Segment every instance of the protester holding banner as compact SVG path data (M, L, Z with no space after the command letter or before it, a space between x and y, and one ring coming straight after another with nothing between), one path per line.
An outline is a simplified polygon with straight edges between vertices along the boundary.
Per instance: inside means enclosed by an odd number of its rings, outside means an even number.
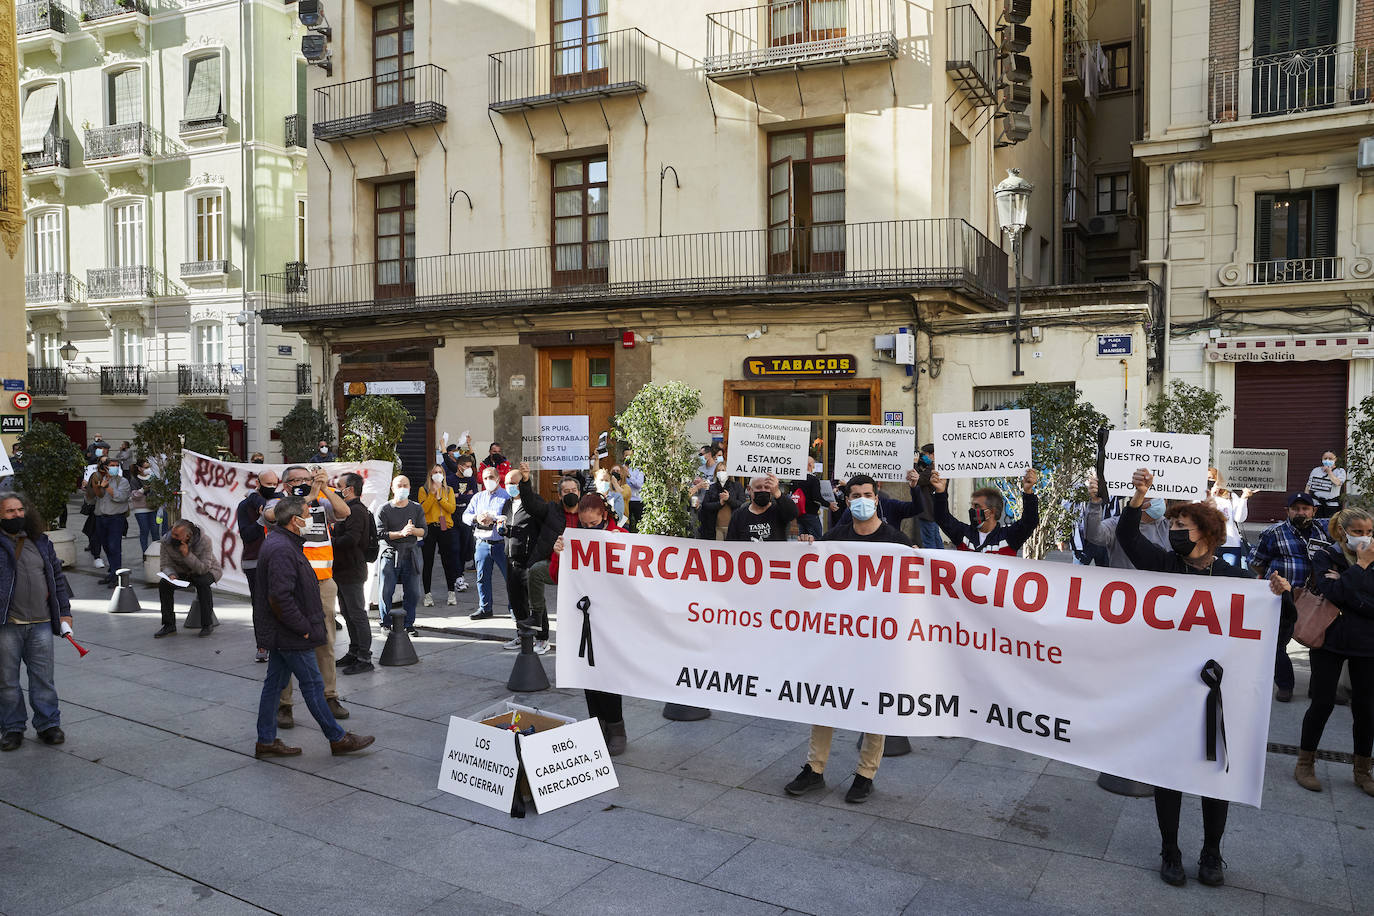
M1369 570L1374 563L1374 516L1365 510L1353 507L1342 510L1331 519L1329 529L1332 541L1313 550L1312 590L1334 604L1341 611L1328 626L1321 646L1310 650L1311 671L1310 704L1303 720L1295 779L1313 792L1322 790L1314 771L1314 761L1324 727L1335 705L1342 666L1348 666L1350 680L1355 784L1366 793L1374 797L1374 779L1371 775L1371 752L1374 748L1374 574ZM1280 587L1291 588L1288 582L1280 580Z
M1225 519L1213 506L1199 502L1178 503L1165 512L1170 524L1170 549L1166 550L1148 541L1140 531L1141 515L1155 475L1142 467L1133 475L1132 482L1135 492L1123 510L1117 529L1117 535L1122 547L1136 569L1192 575L1250 578L1249 574L1216 557L1216 552L1224 544L1226 533ZM1179 887L1186 882L1178 840L1182 792L1157 786L1154 795L1157 820L1162 840L1160 875L1165 882ZM1220 849L1229 809L1228 801L1202 797L1204 841L1198 865L1197 880L1209 886L1224 885L1224 865Z
M410 491L409 478L399 474L392 483L393 500L379 507L376 514L378 535L381 541L379 611L381 628L389 631L392 625L391 608L397 583L402 585L403 626L410 636L417 636L415 622L421 591L419 542L426 537L425 515L419 503L409 499Z
M908 502L885 494L882 489L882 483L878 482L877 487L878 517L889 525L899 529L904 521L918 517L923 505L919 488L920 472L914 468L906 474L907 485L911 488L912 501ZM846 481L837 480L834 485L834 491L840 511L834 521L834 525L848 524L853 520L847 506Z
M698 514L700 538L708 540L725 540L733 512L744 506L749 498L744 486L736 479L729 476L723 455L715 466L715 477L710 486L703 494Z
M1346 470L1336 467L1336 454L1328 450L1322 455L1321 464L1311 471L1304 491L1313 496L1316 504L1316 517L1324 519L1331 517L1340 510L1342 502L1342 491L1346 481Z
M1014 556L1039 525L1038 499L1033 490L1040 476L1034 468L1027 468L1022 479L1022 514L1018 520L1009 525L1000 524L1005 508L1004 498L998 489L991 487L980 488L972 493L968 524L958 521L950 514L946 480L937 472L932 473L931 482L934 492L934 512L937 523L958 550Z
M1249 558L1249 568L1254 574L1266 578L1277 572L1295 587L1306 587L1311 577L1310 553L1329 543L1323 521L1314 519L1315 501L1309 493L1294 493L1288 498L1287 520L1271 526L1261 534ZM1293 666L1287 651L1296 618L1290 614L1281 617L1277 640L1274 680L1278 702L1290 702L1295 681Z
M798 517L798 508L792 500L784 498L778 479L771 474L753 476L749 486L750 503L733 512L724 540L741 542L786 541L788 525Z
M934 517L934 489L930 481L934 470L934 443L921 445L916 463L916 481L913 485L913 503L918 503L919 511L916 516L920 538L920 547L927 549L944 549L944 544L940 528Z
M472 498L462 517L463 523L471 527L476 541L475 559L477 568L478 610L469 617L473 620L488 619L494 617L491 587L493 567L498 568L509 586L503 533L498 525L504 521L504 507L510 495L500 487L500 479L497 468L485 462L482 471L483 490ZM499 458L499 443L493 443L493 454L486 459Z
M1250 548L1240 532L1239 525L1248 519L1248 501L1254 493L1248 488L1237 494L1227 488L1225 476L1215 467L1209 467L1208 472L1208 501L1221 512L1226 521L1227 538L1218 555L1234 566L1243 568L1247 564Z
M154 639L176 634L176 621L174 608L175 594L179 588L195 588L200 607L202 625L199 636L208 637L214 629L213 597L212 586L222 577L222 567L216 556L214 546L195 524L185 517L176 522L161 541L160 558L161 572L165 575L158 580L162 622L162 628L155 634Z
M444 571L448 606L457 606L456 581L462 571L458 567L454 514L456 507L456 494L447 484L443 466L437 464L432 466L429 478L419 491L418 498L426 524L426 535L422 544L423 569L422 574L424 607L433 607L432 582L435 553L437 548Z
M877 485L870 476L860 474L850 478L847 484L847 493L853 521L833 527L824 537L824 541L853 541L871 543L893 543L911 546L909 539L898 530L877 516ZM797 777L783 788L789 795L800 796L825 786L823 776L832 744L834 729L828 726L812 725L807 762ZM885 736L866 733L862 736L858 765L854 780L845 796L845 802L853 804L863 803L872 794L874 777L881 762L885 745Z

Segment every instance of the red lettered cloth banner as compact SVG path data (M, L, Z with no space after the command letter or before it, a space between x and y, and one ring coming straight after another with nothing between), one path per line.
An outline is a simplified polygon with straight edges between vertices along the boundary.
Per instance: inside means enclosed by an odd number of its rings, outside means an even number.
M182 506L180 515L196 524L215 547L224 573L217 587L242 595L248 595L248 586L241 562L242 548L236 520L238 504L258 487L258 474L270 469L282 477L289 464L281 463L253 464L225 462L183 449L181 469ZM371 511L388 498L392 476L392 463L380 461L360 462L327 462L317 464L328 473L330 486L337 486L338 476L348 472L358 472L364 479L363 503Z
M567 533L559 568L557 686L593 689L747 714L885 734L964 736L1173 789L1259 806L1262 791L1279 602L1262 581L1115 570L952 551L922 551L896 545L724 543L581 530ZM1217 698L1201 674L1210 661L1221 666L1220 710L1211 710L1226 741L1208 742L1209 697Z

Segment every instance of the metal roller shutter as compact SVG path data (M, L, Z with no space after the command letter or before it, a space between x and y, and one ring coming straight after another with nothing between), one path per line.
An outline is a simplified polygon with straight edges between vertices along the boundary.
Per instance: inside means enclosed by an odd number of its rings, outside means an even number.
M1348 361L1332 360L1265 364L1236 364L1234 416L1234 445L1239 448L1287 449L1289 453L1288 474L1288 493L1302 489L1312 468L1319 464L1322 451L1329 449L1345 457ZM1260 493L1250 503L1249 522L1256 523L1286 518L1286 494Z

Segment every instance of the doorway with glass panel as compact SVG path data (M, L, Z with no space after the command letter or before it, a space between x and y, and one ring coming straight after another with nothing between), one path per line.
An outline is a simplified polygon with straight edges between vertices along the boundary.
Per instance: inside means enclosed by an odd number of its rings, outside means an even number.
M836 425L843 423L874 424L879 422L880 391L878 379L854 379L829 384L799 381L795 383L785 382L752 383L750 388L737 387L732 398L727 390L726 410L733 415L776 419L809 421L811 425L811 441L820 440L820 444L812 449L820 465L817 471L827 478L832 471ZM732 400L737 406L732 409Z

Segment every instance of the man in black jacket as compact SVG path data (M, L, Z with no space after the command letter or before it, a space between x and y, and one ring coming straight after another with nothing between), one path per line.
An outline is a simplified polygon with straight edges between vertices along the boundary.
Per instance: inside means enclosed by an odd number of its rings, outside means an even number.
M258 645L269 649L268 667L259 705L255 757L298 756L302 749L286 746L277 736L277 708L280 696L293 674L299 683L304 701L330 743L332 755L348 754L371 745L375 738L344 732L324 699L324 684L315 657L315 648L325 644L327 622L316 574L304 552L304 531L311 525L311 514L304 499L293 495L281 499L274 508L274 527L267 535L258 560L259 587L253 610L253 624Z
M506 491L513 496L504 506L504 532L506 546L508 595L517 626L517 635L502 645L505 650L518 650L521 646L521 633L538 630L538 621L532 618L528 594L528 570L541 534L543 520L549 515L549 504L535 493L530 481L531 475L528 463L522 461L519 467L510 471L505 479ZM547 641L547 630L543 638Z
M523 480L520 486L521 501L528 511L538 516L540 524L539 536L529 557L526 578L531 627L538 625L534 647L535 654L543 655L548 651L550 632L545 588L552 583L550 564L555 542L567 527L578 527L577 505L582 495L581 485L575 477L565 476L559 482L560 503L555 504L536 498L529 480Z
M701 539L712 540L724 540L733 511L745 505L749 498L742 483L729 476L723 459L716 463L715 478L703 495L699 511L699 531ZM722 513L725 521L721 523Z
M333 538L334 563L333 575L338 591L338 602L347 627L350 643L347 653L335 663L340 673L352 675L374 670L370 648L372 640L365 593L367 562L363 549L368 540L373 520L360 498L364 485L363 477L355 473L346 473L339 478L338 488L351 513L335 524Z
M258 555L265 537L265 530L259 520L267 504L278 497L279 477L275 471L265 470L257 475L256 486L236 507L236 524L242 548L241 563L250 592L250 607L253 602L257 586L256 568ZM268 655L266 648L258 646L256 662L266 662Z
M820 523L819 513L823 502L819 476L816 472L816 459L808 455L807 462L807 474L805 478L793 482L792 487L794 491L800 489L805 499L798 518L798 525L801 533L817 538L822 537L822 527Z

